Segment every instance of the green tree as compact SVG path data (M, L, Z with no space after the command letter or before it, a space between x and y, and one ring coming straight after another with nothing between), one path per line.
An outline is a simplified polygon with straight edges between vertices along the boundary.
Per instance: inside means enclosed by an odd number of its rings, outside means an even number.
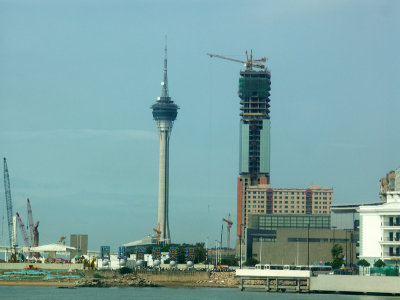
M182 243L178 248L178 263L185 263L185 248L188 247L195 247L195 259L194 263L200 263L205 262L206 258L206 250L204 247L204 243L200 243L192 244Z
M123 275L125 274L129 274L133 272L133 270L131 268L127 267L123 267L119 269L119 274Z
M164 259L164 264L169 264L171 260L169 258L165 260Z
M171 246L172 245L165 245L167 246L163 246L161 249L161 252L169 252L169 250Z
M256 259L252 257L251 257L247 259L246 262L245 261L243 265L246 266L250 266L252 267L259 263L260 262Z
M234 257L235 258L225 258L221 259L221 264L223 265L234 266L238 266L238 259Z
M152 250L153 246L151 245L147 247L145 251L146 254L151 254L152 252Z
M387 265L380 259L375 262L374 263L374 267L381 268Z
M332 257L332 261L331 265L333 269L337 269L341 267L343 265L344 261L343 251L343 247L337 244L336 244L332 247L331 251Z
M370 264L367 260L363 259L361 259L358 261L358 265L362 267L363 269L363 275L364 273L364 269L365 267L369 267L370 265Z

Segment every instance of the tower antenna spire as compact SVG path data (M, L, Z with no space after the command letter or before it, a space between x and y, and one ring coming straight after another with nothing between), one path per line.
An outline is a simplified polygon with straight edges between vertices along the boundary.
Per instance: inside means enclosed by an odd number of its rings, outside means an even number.
M167 98L169 97L168 86L167 66L167 34L165 37L165 43L164 60L164 67L163 78L163 82L161 83L162 87L162 98Z

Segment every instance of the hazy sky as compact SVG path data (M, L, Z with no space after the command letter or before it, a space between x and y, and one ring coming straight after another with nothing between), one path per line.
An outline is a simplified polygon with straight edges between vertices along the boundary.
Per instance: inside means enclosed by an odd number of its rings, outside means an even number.
M311 184L334 187L334 204L377 202L379 179L389 171L400 166L400 124L399 120L400 70L400 1L299 0L261 1L110 1L60 0L36 1L0 0L0 156L8 159L14 209L19 212L26 224L26 197L31 199L34 221L39 220L40 243L56 242L63 234L82 233L89 235L89 248L96 251L102 245L118 246L152 233L157 221L158 163L159 143L157 129L149 107L161 93L164 35L168 35L169 90L172 98L180 107L170 141L170 229L173 242L208 241L212 247L220 234L222 219L230 213L236 223L236 184L238 173L239 113L238 83L240 64L206 56L207 51L242 59L246 49L252 49L256 57L267 56L272 76L271 103L271 182L273 187L304 188ZM8 244L3 183L0 187L1 244ZM231 241L237 234L234 226Z

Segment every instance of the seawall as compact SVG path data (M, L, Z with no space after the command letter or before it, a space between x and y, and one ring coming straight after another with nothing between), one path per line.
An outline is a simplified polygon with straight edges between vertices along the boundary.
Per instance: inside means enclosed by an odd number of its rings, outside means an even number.
M346 275L320 275L316 277L311 277L310 282L310 292L331 292L354 293L395 294L400 294L400 277L378 276L368 276Z
M74 270L83 270L83 264L65 264L43 263L35 264L29 263L0 263L0 270L22 270L26 268L30 265L35 265L36 269L49 270L67 270L65 271Z

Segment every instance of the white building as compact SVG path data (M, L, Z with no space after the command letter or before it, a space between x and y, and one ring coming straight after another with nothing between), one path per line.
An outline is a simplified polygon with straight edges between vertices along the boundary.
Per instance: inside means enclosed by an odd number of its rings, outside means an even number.
M387 264L396 265L399 258L400 260L400 191L387 192L387 202L379 205L360 206L358 210L360 214L360 259L365 259L371 263L371 266L376 260L381 259Z

